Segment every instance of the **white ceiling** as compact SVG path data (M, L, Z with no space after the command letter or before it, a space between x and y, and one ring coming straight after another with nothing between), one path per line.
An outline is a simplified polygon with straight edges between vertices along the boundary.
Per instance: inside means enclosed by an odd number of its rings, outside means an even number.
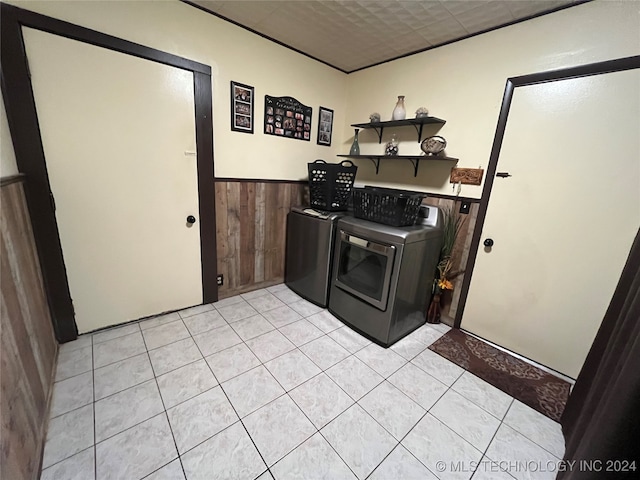
M301 52L347 73L447 43L565 7L580 4L585 0L342 0L335 1L325 0L242 0L220 1L195 0L186 2Z

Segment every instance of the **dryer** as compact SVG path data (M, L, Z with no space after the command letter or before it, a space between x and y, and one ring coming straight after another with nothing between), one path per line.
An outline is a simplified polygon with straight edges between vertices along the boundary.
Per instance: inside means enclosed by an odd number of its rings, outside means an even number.
M426 322L426 311L430 302L433 283L443 239L443 232L439 222L435 225L416 225L408 227L394 227L352 217L345 217L337 221L336 236L329 302L329 311L351 327L383 346L388 347ZM440 218L434 211L431 218Z

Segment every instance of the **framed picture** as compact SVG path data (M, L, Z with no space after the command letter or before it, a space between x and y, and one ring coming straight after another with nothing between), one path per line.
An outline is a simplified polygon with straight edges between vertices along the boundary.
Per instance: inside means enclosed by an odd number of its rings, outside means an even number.
M265 94L265 109L264 132L265 134L278 136L306 141L310 141L311 125L312 108L301 103L293 97L273 97Z
M319 117L317 137L317 144L322 145L329 146L331 145L332 131L332 127L334 111L325 107L319 106Z
M231 130L241 132L253 134L254 104L254 87L231 81Z

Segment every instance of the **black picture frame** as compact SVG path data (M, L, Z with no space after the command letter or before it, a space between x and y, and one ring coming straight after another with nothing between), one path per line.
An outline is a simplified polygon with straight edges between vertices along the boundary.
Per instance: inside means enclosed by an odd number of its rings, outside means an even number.
M312 108L303 104L292 97L273 97L265 94L264 134L277 136L305 141L311 141Z
M325 107L320 106L319 109L318 128L317 133L317 144L319 145L330 146L332 137L332 128L334 112L333 110Z
M254 87L233 81L230 82L231 102L231 130L239 132L253 134L254 132Z

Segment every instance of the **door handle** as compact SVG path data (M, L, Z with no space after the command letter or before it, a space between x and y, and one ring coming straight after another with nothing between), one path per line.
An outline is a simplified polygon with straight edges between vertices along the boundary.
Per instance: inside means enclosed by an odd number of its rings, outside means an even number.
M186 220L188 224L194 224L196 222L196 218L192 215L189 215Z
M496 175L496 177L505 178L513 176L507 172L497 172Z
M485 247L489 247L489 248L493 246L494 244L494 243L493 239L490 238L486 238L483 243Z

